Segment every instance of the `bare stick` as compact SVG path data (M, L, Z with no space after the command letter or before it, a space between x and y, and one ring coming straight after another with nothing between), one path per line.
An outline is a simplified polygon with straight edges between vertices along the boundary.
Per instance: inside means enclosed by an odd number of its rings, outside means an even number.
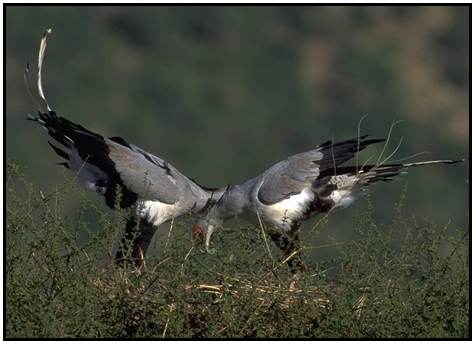
M393 122L390 127L387 137L386 141L382 150L379 156L375 165L380 165L379 162L383 155L387 147L390 140L393 128L398 124L405 121L401 120L398 120L400 121L393 121Z
M194 248L194 246L192 246L186 255L184 259L182 264L181 265L181 273L183 276L184 272L184 266L187 260Z
M363 121L368 115L369 114L367 114L360 118L360 119L358 123L357 138L357 145L356 162L356 176L358 173L358 162L360 147L361 125Z
M168 244L169 244L170 236L171 238L171 233L173 229L174 223L174 216L171 221L170 227L168 233L167 238L164 249L164 253L166 252Z
M334 174L336 177L336 164L334 150L334 136L332 136L331 150L333 163L334 170Z
M385 158L384 160L379 163L379 159L378 157L378 162L374 167L374 168L369 171L371 172L379 168L380 167L390 159L399 149L402 143L403 139L403 137L402 136L398 144L392 153Z
M364 169L364 168L371 160L374 156L375 155L371 155L361 166L358 171L357 176L362 173L363 173ZM356 167L358 168L358 164Z
M263 224L260 217L259 213L256 208L256 212L259 223L262 233L266 248L270 258L273 264L274 266L275 264L275 262L270 250L270 248L267 241L265 232Z
M398 159L397 160L393 160L391 163L399 162L402 161L411 159L424 154L429 154L429 152L428 151L424 151L422 152L416 153L407 157Z

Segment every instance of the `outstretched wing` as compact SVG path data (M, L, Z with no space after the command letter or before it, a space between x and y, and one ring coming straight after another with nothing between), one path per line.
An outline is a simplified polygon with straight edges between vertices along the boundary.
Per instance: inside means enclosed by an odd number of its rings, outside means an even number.
M133 145L118 137L106 138L66 119L56 115L49 105L44 94L42 84L42 68L44 60L47 42L51 29L48 29L42 37L38 56L38 65L37 88L41 100L37 100L32 94L29 79L29 69L27 64L24 79L28 92L40 109L38 117L29 116L29 119L37 122L42 125L56 142L56 146L49 142L54 151L65 160L61 165L76 171L79 178L85 182L88 187L104 195L108 206L113 207L120 197L120 207L127 207L132 205L139 199L161 202L167 204L173 204L178 201L186 188L195 187L191 181L180 173L165 161Z
M51 137L56 141L56 145L49 143L57 154L67 161L61 164L77 172L78 176L92 189L104 195L109 206L113 207L119 196L119 188L121 195L120 207L126 207L133 204L139 199L157 201L168 204L172 204L178 201L180 193L185 183L190 183L190 181L164 160L150 154L118 137L108 139L49 111L48 113L39 113L38 117L30 117L30 119L40 123L48 132Z
M262 175L262 182L258 192L259 201L266 205L270 205L274 204L301 192L305 187L309 187L323 171L329 172L336 169L336 167L352 158L356 153L371 144L386 141L383 139L366 139L367 135L336 143L328 141L318 146L316 149L294 155L284 160L277 163L267 170Z

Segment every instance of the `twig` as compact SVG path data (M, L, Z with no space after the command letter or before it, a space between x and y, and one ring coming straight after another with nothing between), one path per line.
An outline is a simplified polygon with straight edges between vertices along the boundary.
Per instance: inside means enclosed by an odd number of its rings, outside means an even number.
M356 175L358 175L358 161L360 148L361 126L363 120L369 115L367 114L360 118L360 119L358 123L357 136L357 146L356 163L356 167L355 165L356 171Z
M301 250L314 249L324 248L328 247L332 247L337 246L344 245L348 242L336 242L336 243L320 245L316 246L306 246L301 248Z
M170 318L170 317L172 310L172 304L169 305L169 310L167 320L165 325L164 330L162 334L162 338L165 338L166 333Z
M174 221L174 216L171 220L171 222L167 237L167 238L164 249L164 254L167 250L167 246L168 246L171 235L172 229L173 231Z
M186 261L190 255L192 251L195 247L196 246L191 246L190 250L189 250L184 259L182 264L181 265L181 273L183 276L184 272L184 265L186 262Z
M400 121L393 121L393 122L390 127L385 143L381 152L375 165L379 165L379 162L383 155L385 151L390 140L392 131L395 126L400 123L404 121L402 120L398 120Z
M256 212L259 223L262 233L263 237L266 247L268 253L271 260L273 264L274 265L275 265L275 261L271 253L270 248L267 241L265 233L263 224L260 217L259 213L256 209Z

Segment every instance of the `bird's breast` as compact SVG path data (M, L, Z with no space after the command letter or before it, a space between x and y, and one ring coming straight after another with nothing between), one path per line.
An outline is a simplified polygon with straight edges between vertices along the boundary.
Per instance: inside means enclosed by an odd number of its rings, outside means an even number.
M157 226L173 218L181 215L180 208L177 203L173 204L168 204L157 201L139 201L139 202L136 208L137 216L156 226Z
M259 213L265 223L274 225L286 231L290 231L293 225L296 221L299 222L304 219L307 211L314 200L315 196L313 192L308 188L304 188L300 193L291 196L281 201L271 205L260 204L260 211Z

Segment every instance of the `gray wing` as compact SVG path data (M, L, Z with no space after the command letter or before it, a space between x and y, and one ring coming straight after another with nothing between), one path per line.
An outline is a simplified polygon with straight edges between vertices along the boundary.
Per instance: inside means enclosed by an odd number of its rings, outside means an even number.
M60 147L49 142L54 151L62 158L66 160L60 164L75 171L78 177L84 181L88 187L104 195L107 203L110 207L115 207L116 191L120 186L122 192L121 207L127 207L132 205L140 198L155 200L171 204L176 202L181 196L184 186L188 180L161 159L127 143L122 139L117 137L108 139L62 117L57 116L55 112L50 108L43 91L41 75L48 35L52 32L49 28L42 37L38 57L38 72L37 85L41 103L32 94L28 78L29 68L25 70L24 80L29 94L38 105L40 111L37 117L29 116L29 119L38 123L44 127Z
M59 146L50 143L50 145L59 156L66 160L62 165L75 171L80 179L84 181L88 187L104 195L108 206L114 207L117 199L117 190L119 186L122 194L120 205L123 208L133 205L138 199L155 200L169 204L175 204L178 200L187 198L189 202L201 200L204 191L197 185L164 160L128 143L120 137L106 138L66 119L58 116L52 111L30 118L44 127Z
M171 204L176 203L184 193L183 189L188 180L172 166L164 160L145 151L133 145L128 144L128 146L114 142L112 137L112 140L105 140L109 148L109 157L115 165L115 169L118 173L125 187L138 195L139 198L150 200L156 200L164 203Z
M301 192L306 187L311 186L314 181L323 173L327 174L332 172L337 166L352 158L356 152L362 150L370 144L386 141L383 139L370 139L364 140L368 135L336 143L328 141L318 146L316 149L294 155L284 160L277 163L267 170L262 175L262 183L258 191L258 197L261 202L267 205L274 204Z

